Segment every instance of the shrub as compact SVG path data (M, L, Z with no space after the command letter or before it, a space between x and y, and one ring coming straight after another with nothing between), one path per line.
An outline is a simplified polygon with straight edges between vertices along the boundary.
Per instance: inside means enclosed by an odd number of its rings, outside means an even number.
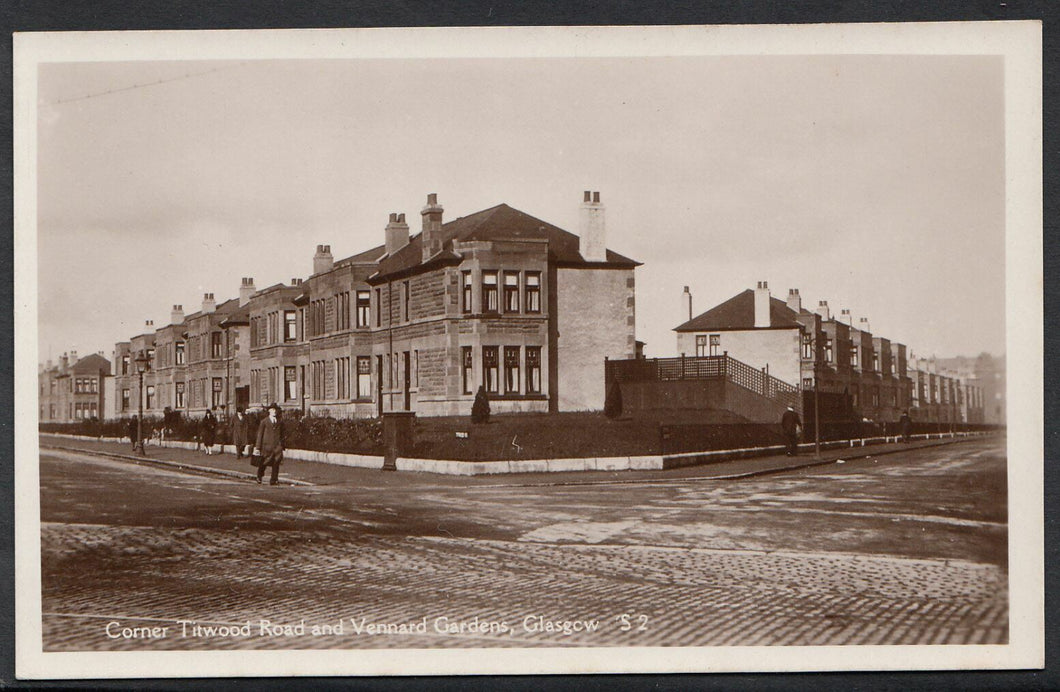
M471 414L471 419L473 423L488 423L490 416L490 406L488 397L483 386L479 386L473 404Z
M615 380L611 385L606 395L604 407L604 413L606 417L613 420L621 416L623 412L623 403L620 384Z

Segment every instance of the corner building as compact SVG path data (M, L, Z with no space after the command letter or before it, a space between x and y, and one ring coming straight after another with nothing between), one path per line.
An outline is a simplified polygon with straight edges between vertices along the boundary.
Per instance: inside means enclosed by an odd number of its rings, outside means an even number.
M594 410L604 407L604 358L632 358L635 352L635 262L605 248L604 208L597 193L584 193L579 236L503 204L445 223L437 195L431 194L421 212L421 232L412 236L404 214L390 213L382 245L335 262L329 245L317 245L311 277L257 292L249 302L251 401L264 404L274 401L310 413L340 417L369 417L392 411L413 411L423 416L468 415L479 385L489 394L493 412Z

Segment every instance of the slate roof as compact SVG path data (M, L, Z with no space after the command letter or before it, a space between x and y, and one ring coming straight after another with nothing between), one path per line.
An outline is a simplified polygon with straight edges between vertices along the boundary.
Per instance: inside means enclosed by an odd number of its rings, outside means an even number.
M488 209L446 223L442 225L443 249L426 263L422 262L422 233L411 237L409 244L393 255L382 260L374 279L394 274L407 273L418 268L426 268L440 264L460 261L461 257L453 251L453 242L521 240L548 241L550 260L561 266L607 266L632 268L641 264L610 250L606 250L606 262L588 262L580 254L578 236L503 203ZM367 255L375 250L361 254Z
M111 364L108 359L97 354L91 354L79 359L72 369L75 372L98 372L104 369L109 376Z
M697 331L754 329L754 289L747 289L728 300L682 324L673 330L680 332ZM795 312L787 306L786 302L771 296L770 301L770 320L771 328L794 328L799 326Z

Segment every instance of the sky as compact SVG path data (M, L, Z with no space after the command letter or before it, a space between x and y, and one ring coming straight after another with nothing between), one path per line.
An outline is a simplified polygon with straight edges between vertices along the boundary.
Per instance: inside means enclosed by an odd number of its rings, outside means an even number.
M110 355L115 343L143 332L145 319L165 326L174 303L196 312L206 291L222 300L237 296L241 277L251 276L259 288L310 274L316 244L330 244L337 260L381 243L389 212L405 212L415 233L427 193L437 193L447 221L503 202L576 233L582 190L598 190L606 207L607 247L643 263L636 271L636 331L649 356L676 355L675 327L683 321L682 286L690 286L696 315L764 279L781 299L794 287L811 310L821 299L869 320L872 332L909 345L918 356L1004 353L1004 112L1002 58L994 56L844 56L723 56L663 58L381 59L49 63L38 71L38 340L40 361L71 350Z

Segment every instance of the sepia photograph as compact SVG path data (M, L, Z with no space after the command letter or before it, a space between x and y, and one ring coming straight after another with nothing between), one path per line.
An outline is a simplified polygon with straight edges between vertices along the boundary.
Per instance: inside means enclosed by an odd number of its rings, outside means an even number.
M921 25L444 29L16 34L15 47L18 672L21 677L849 670L1037 667L1043 665L1041 171L1041 25L1033 21Z

